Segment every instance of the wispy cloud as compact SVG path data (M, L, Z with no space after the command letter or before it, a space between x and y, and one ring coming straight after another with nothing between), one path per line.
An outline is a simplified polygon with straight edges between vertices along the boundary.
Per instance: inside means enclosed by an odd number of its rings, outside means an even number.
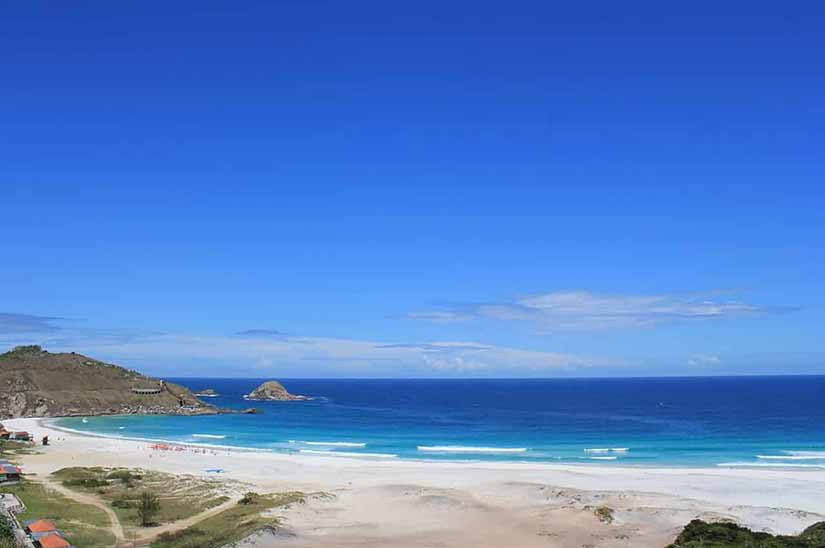
M250 329L235 333L236 336L247 337L271 337L275 336L278 337L286 335L278 330L268 329Z
M609 365L610 360L560 353L522 350L470 342L382 343L364 340L306 337L263 338L205 337L182 335L163 335L130 341L124 344L101 346L90 350L129 358L162 359L168 362L178 359L221 360L262 369L298 371L311 361L314 374L337 376L343 375L366 376L428 375L433 373L516 374L536 374L585 368L595 365Z
M436 374L454 375L469 374L482 376L541 375L612 364L612 360L562 353L527 350L484 344L472 341L383 342L353 339L287 336L271 330L254 329L227 336L206 336L158 333L123 329L94 329L78 327L63 328L51 325L47 318L14 314L13 329L0 330L0 346L10 347L20 344L39 344L53 351L75 351L138 368L148 365L156 369L161 364L176 370L178 363L199 364L201 373L208 373L202 369L217 366L225 374L246 373L299 376L306 374L314 376L426 376Z
M700 367L707 366L711 366L721 364L721 358L715 355L705 354L695 354L688 359L688 365Z
M461 313L456 311L446 310L442 310L438 311L418 312L409 313L406 317L409 319L429 321L435 323L452 323L464 321L472 318L472 315Z
M669 322L715 320L792 311L794 307L769 307L732 299L723 299L720 294L666 295L642 295L596 294L586 291L559 291L517 299L511 302L471 304L446 307L433 311L415 312L407 315L407 319L440 322L446 317L453 321L464 321L474 319L486 319L531 322L543 330L593 330L619 328L648 327Z
M95 328L79 326L76 321L61 317L41 316L17 313L0 313L0 344L8 347L23 344L29 344L35 342L44 346L65 348L73 345L80 346L91 344L116 345L143 338L162 335L161 333L145 330L114 328Z
M58 331L61 328L54 323L62 319L57 317L40 316L16 313L0 312L0 334L25 333L46 333Z

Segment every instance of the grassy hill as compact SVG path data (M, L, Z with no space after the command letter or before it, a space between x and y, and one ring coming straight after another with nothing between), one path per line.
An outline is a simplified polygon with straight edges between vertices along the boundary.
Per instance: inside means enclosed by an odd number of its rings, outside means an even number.
M171 383L163 383L163 389L158 394L137 394L132 389L158 389L162 381L113 364L109 364L75 353L50 353L37 346L22 346L0 355L0 418L31 416L66 416L112 414L217 414L218 409L199 400L185 387Z

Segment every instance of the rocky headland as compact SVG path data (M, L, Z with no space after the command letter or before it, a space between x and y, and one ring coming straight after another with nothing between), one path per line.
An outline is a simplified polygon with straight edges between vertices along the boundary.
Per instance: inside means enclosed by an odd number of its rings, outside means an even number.
M198 399L188 388L144 375L129 369L74 353L51 353L34 345L18 347L0 355L0 418L78 416L125 414L150 414L197 415L222 413L221 410Z

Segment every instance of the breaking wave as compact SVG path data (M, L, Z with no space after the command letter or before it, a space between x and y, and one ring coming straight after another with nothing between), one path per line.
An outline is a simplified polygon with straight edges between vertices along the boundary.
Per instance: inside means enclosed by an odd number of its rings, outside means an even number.
M367 443L357 442L353 442L337 441L333 442L315 441L289 440L289 443L296 444L306 445L310 446L331 447L340 447L359 448L363 448L367 446Z
M361 453L355 452L333 451L302 449L298 451L303 454L321 455L325 456L348 457L373 458L385 458L389 459L393 458L397 458L398 455L394 454L380 453Z
M629 448L623 447L617 448L588 448L584 449L585 454L586 453L600 454L605 453L625 453L629 452Z
M484 447L462 446L417 446L417 450L421 452L463 453L486 453L490 454L499 453L522 453L527 451L527 448Z

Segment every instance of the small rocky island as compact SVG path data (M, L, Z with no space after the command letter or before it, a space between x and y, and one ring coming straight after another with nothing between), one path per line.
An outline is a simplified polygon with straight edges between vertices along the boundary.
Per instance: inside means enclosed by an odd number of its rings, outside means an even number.
M216 397L220 395L212 388L206 388L208 389L200 390L194 394L198 397Z
M307 396L290 394L280 382L272 380L262 384L252 392L244 397L245 399L252 400L275 401L297 401L309 399Z

